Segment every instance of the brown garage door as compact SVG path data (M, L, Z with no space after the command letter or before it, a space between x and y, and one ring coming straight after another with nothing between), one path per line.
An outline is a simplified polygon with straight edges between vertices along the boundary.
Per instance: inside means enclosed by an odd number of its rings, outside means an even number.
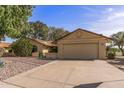
M64 44L63 47L63 58L68 59L94 59L98 58L98 44Z

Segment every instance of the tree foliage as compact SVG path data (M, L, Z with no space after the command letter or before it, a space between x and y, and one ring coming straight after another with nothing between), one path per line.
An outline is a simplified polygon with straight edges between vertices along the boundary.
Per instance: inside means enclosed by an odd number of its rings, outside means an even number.
M31 56L32 52L33 46L30 42L29 40L25 39L20 39L18 40L12 44L12 49L15 55L18 56L23 56L23 57L27 56Z
M49 27L45 24L39 21L35 21L37 22L29 22L29 30L26 30L22 32L22 37L27 37L35 39L48 40L55 40L62 37L63 36L69 33L69 32L63 29L63 28Z
M25 35L26 35L26 37L34 38L35 39L39 39L46 40L48 36L48 29L47 25L39 21L35 21L37 22L29 22L30 29L28 31L24 31L26 32L22 34Z
M48 40L56 40L60 38L69 33L69 32L65 30L62 28L49 27Z
M119 32L117 33L112 35L113 41L114 41L114 45L117 45L120 50L121 51L123 56L124 56L124 32Z
M24 31L27 27L27 21L29 17L30 15L31 17L33 6L21 5L15 5L17 6L11 5L1 5L0 8L0 36L2 37L6 36L5 35L10 37L15 38L20 36L22 31Z

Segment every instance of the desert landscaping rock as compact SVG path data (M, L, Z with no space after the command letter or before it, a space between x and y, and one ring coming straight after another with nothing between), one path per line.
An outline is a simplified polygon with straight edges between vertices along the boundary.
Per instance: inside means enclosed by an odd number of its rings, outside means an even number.
M4 67L0 68L0 80L4 80L10 77L14 76L18 74L32 69L41 65L48 63L47 61L40 60L36 58L30 58L24 57L26 58L22 57L12 57L8 58L10 57L4 57L6 58L2 58L5 62L5 63Z

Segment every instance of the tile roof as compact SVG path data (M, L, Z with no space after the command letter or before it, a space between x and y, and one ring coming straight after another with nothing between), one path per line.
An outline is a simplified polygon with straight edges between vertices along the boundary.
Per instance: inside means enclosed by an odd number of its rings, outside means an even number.
M46 46L56 46L58 45L51 43L54 41L49 41L37 39L27 38L29 39L37 42L42 44Z

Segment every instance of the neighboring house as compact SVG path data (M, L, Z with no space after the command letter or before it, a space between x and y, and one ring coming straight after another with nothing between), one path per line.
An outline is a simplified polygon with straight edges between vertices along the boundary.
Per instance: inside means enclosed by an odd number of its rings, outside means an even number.
M49 48L52 47L57 46L58 50L58 51L55 56L55 52L53 57L57 57L55 58L62 59L105 59L106 57L106 43L111 40L111 38L104 36L103 35L92 32L82 29L78 29L73 32L72 32L57 40L52 42L53 41L46 41L34 39L29 39L34 46L35 47L37 47L37 52L41 52L47 55L47 54L51 54L49 52ZM50 55L51 56L54 54ZM50 58L49 56L48 58Z
M111 40L111 39L107 37L100 34L96 34L96 33L81 29L79 29L75 30L75 31L68 34L61 38L56 41L55 41L58 47L58 54L57 54L59 59L105 59L106 57L106 43Z
M0 42L0 48L9 48L11 45L11 43L3 42L4 41Z
M2 55L5 53L8 53L10 51L8 50L11 46L11 43L9 43L1 41L0 44L0 48L3 48L2 49L2 50L0 49L0 52L4 51L4 53ZM4 49L5 50L3 50L3 49Z
M43 55L44 55L50 51L48 50L52 47L57 46L51 42L53 41L47 41L36 39L27 38L29 41L30 39L30 41L33 46L33 52L32 50L33 54L32 56L38 56L39 53L43 53Z

